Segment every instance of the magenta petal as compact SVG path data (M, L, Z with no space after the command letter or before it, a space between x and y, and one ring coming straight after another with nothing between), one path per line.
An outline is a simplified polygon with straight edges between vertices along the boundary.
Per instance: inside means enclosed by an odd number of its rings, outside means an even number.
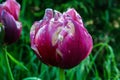
M2 11L4 8L2 4L0 4L0 15L2 12ZM0 16L0 23L1 21L1 15Z
M53 10L51 9L46 9L45 12L44 19L48 21L49 20L53 17Z
M75 66L81 62L79 61L81 61L87 57L90 53L92 49L92 44L93 46L92 42L92 38L91 37L86 30L82 27L80 27L80 25L74 21L73 20L71 24L74 24L75 28L75 34L73 36L69 35L68 34L60 45L59 43L58 49L62 52L60 53L64 53L63 55L63 59L60 65L62 68L70 68Z
M8 1L4 2L3 7L4 5L4 9L10 13L12 16L13 14L13 18L14 16L15 20L18 20L20 9L20 5L15 1L17 0L6 0Z
M20 22L15 21L14 17L6 11L4 10L3 10L1 15L2 21L3 26L4 24L5 34L4 40L6 44L10 44L14 42L19 38L21 31L21 29L22 27Z
M76 11L76 10L72 8L73 9L68 9L66 13L65 14L69 15L71 18L77 22L81 23L82 25L83 23L81 17Z
M55 10L54 12L55 12L54 18L56 19L54 20L58 20L61 16L62 18L62 14L59 12Z
M36 33L35 32L37 28L35 27L39 27L39 22L35 22L32 27L31 30L30 34L31 44L32 49L40 56L35 44L35 39Z

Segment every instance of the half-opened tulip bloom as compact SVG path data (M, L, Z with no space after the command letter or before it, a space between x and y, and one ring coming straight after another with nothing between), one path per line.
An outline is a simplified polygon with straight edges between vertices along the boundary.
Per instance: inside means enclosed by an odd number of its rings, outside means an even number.
M4 38L3 36L4 40L3 38L4 41L2 41L6 44L10 44L16 41L19 37L21 32L22 26L20 22L18 20L20 8L20 5L14 0L5 0L7 1L1 4L0 5L0 23L2 23L2 27L4 30ZM2 35L1 33L0 35Z
M73 9L69 9L65 12L63 14L57 11L52 12L54 11L51 9L46 9L45 14L43 19L39 21L36 21L33 25L30 32L31 44L32 49L34 50L40 60L44 62L46 64L56 66L61 68L68 69L73 67L77 65L90 54L91 51L93 46L92 38L91 36L85 28L81 18L79 14L72 8Z

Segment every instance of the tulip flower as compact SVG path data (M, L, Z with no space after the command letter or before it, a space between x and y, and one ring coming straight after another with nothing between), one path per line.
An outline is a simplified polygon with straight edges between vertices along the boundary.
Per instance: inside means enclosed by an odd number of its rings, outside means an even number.
M89 55L92 49L93 45L92 37L91 36L86 29L83 24L81 16L77 13L75 9L71 8L73 9L69 9L65 12L63 14L55 10L54 12L52 9L46 9L45 14L42 20L38 21L35 22L32 27L30 32L31 46L32 48L35 52L40 60L46 64L59 67L64 69L68 69L73 67L77 65L84 59Z
M14 0L5 0L7 1L1 4L0 5L0 23L2 23L2 27L4 31L4 38L3 36L4 40L3 42L6 44L10 44L16 41L20 36L21 31L22 27L21 23L18 21L19 14L20 10L20 5ZM0 35L2 35L1 33Z

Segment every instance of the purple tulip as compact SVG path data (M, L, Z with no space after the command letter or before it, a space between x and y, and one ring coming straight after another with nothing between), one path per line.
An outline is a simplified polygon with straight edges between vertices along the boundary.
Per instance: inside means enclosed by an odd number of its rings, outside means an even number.
M89 55L92 49L93 45L92 37L91 36L85 28L81 18L79 14L72 8L73 9L69 9L65 12L63 14L57 11L52 12L54 11L51 9L46 9L45 14L43 19L34 23L32 27L30 32L31 44L32 49L34 50L40 60L44 62L46 64L56 66L61 68L68 69L73 67L77 65L84 59Z
M3 26L2 26L4 30L4 35L5 33L4 38L4 43L6 44L10 44L14 42L18 39L19 39L22 28L22 26L20 22L18 20L20 9L20 5L14 0L5 0L7 1L1 4L0 5L0 22L1 22Z

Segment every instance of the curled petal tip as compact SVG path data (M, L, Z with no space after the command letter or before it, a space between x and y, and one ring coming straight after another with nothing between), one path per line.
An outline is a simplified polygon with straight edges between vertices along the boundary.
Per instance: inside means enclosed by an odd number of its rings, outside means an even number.
M59 11L55 10L54 9L55 15L54 16L55 20L58 20L62 15Z
M45 12L44 19L49 20L53 17L53 10L48 8L48 9L45 10Z
M69 15L72 19L78 22L83 24L81 16L80 16L74 8L69 8L66 12L65 14Z

